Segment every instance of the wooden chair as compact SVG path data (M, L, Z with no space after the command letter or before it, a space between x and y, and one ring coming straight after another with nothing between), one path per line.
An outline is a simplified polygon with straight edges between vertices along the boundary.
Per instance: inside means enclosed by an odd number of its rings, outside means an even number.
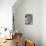
M22 44L22 33L15 33L14 39L15 39L16 46L21 46Z

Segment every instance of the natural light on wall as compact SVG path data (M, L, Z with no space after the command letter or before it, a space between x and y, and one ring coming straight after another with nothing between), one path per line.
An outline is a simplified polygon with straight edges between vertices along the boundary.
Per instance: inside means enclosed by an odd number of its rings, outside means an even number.
M11 9L2 9L4 10L0 11L0 27L3 27L12 28L12 18ZM9 11L8 12L8 10L9 10Z
M6 28L12 29L12 7L16 0L0 0L0 27L8 27Z

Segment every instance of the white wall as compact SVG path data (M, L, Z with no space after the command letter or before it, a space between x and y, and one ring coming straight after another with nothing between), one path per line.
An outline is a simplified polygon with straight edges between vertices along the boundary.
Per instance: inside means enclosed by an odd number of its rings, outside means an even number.
M42 3L41 8L41 16L40 20L41 26L41 36L42 40L41 38L42 42L42 46L46 46L46 0L42 0L41 5Z
M6 27L10 29L12 28L12 8L13 4L17 1L15 0L0 0L0 27Z
M41 30L40 25L40 21L41 9L41 1L39 0L23 0L23 1L15 10L14 8L15 12L14 11L15 19L15 28L19 31L17 32L22 32L23 33L25 38L28 37L26 38L31 39L35 41L36 45L37 46L42 46L40 45L41 43L41 33L40 35ZM25 25L25 14L33 14L33 24L31 25Z

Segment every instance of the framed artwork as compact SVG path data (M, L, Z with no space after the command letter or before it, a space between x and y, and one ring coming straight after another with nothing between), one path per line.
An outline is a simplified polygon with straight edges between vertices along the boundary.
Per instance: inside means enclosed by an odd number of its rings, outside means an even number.
M25 17L25 24L28 25L32 25L33 23L33 15L31 14L26 14Z

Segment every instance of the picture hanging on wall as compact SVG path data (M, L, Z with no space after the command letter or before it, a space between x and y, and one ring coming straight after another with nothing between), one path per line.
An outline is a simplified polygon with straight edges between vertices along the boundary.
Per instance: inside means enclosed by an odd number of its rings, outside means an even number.
M33 15L31 14L26 14L25 17L25 24L28 25L32 25L33 23Z

